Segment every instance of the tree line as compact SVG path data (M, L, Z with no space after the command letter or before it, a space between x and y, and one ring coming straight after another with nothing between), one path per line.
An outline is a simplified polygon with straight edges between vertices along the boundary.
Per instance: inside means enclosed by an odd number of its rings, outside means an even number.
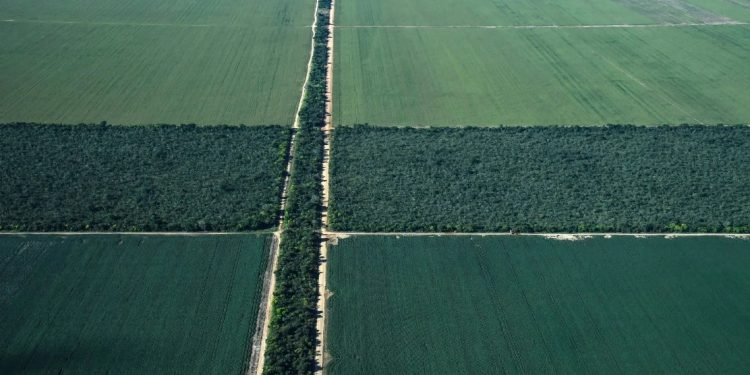
M315 360L318 289L318 276L320 260L320 237L322 198L321 182L324 142L322 128L325 124L326 106L326 74L328 53L327 49L330 1L320 0L314 41L313 60L305 99L300 114L300 127L296 142L285 217L285 228L281 239L269 334L267 344L264 374L311 374L318 367Z

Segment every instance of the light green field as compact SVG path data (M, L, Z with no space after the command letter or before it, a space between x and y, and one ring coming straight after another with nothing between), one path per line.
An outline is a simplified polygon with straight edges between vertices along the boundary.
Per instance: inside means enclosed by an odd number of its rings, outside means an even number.
M311 26L315 0L164 0L160 1L144 0L0 0L0 20L13 20L17 22L35 21L42 22L118 23L151 23L177 25L201 25L210 24L220 26L230 25L247 27L272 26L284 25L289 26Z
M595 125L610 123L628 123L644 125L692 123L748 123L750 119L750 28L746 26L705 26L695 27L560 29L459 29L441 28L421 29L391 28L387 29L343 28L336 29L335 92L334 119L337 124L412 125Z
M746 324L750 303L750 240L700 237L671 239L622 237L564 241L525 236L477 237L394 237L374 236L343 239L329 250L327 345L329 355L328 375L401 374L742 374L750 372L750 325Z
M188 236L100 235L2 235L0 242L0 374L243 374L249 353L261 297L262 279L266 265L270 236L248 235Z
M106 121L121 124L165 123L233 124L291 124L306 70L310 39L313 1L262 1L242 2L230 0L204 2L181 0L162 2L132 0L123 4L114 1L96 2L66 0L29 2L4 1L0 19L14 19L14 22L0 22L0 123L12 121L70 123Z
M675 0L665 1L643 0L599 0L595 1L579 0L537 0L525 1L503 0L384 0L377 1L363 0L343 0L336 3L336 24L345 26L386 25L452 25L456 26L499 25L585 25L634 23L639 24L668 23L682 23L720 22L729 20L750 21L750 0Z

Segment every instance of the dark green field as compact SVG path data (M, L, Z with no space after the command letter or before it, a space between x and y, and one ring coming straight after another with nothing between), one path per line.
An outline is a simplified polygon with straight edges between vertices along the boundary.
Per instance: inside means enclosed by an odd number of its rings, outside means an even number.
M544 127L484 129L339 127L334 134L331 174L330 227L340 231L473 231L574 232L600 231L639 232L749 232L750 225L750 126L639 127L618 126L601 128Z
M71 126L18 124L0 126L0 230L43 231L91 230L112 231L241 231L270 228L275 225L278 213L289 130L280 126L254 127L134 126Z
M399 237L372 236L343 239L329 251L329 288L327 344L331 362L327 367L329 374L653 374L744 374L750 372L750 327L747 323L750 307L750 240L709 237L678 238L674 239L622 237L564 241L528 236L469 237Z
M102 235L46 236L2 235L0 242L0 374L102 374L107 373L130 374L242 374L248 356L260 299L261 279L266 264L270 237L249 235L193 236Z

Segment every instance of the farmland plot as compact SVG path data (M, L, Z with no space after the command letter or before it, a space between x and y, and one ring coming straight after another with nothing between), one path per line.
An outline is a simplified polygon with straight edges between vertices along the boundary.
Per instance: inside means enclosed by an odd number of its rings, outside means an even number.
M429 26L546 25L584 25L682 23L726 22L733 20L746 21L750 20L750 3L746 0L682 0L660 1L638 0L599 0L595 1L575 0L554 1L550 0L517 1L509 0L468 0L464 1L448 0L407 0L403 1L391 0L372 1L364 0L347 0L337 3L337 24L343 26L407 26L412 25Z
M340 125L367 123L378 125L482 126L511 125L601 125L610 123L648 125L689 123L693 124L750 123L750 64L750 26L704 26L691 27L576 29L492 29L336 28L335 90L334 121Z
M170 26L219 26L260 27L284 25L297 27L310 25L315 1L311 0L170 0L166 1L136 0L0 0L0 20L22 23L75 23L98 24L158 24Z
M122 124L170 123L227 124L291 124L305 72L305 63L309 48L309 29L282 27L253 28L191 27L25 23L0 23L0 122L27 121L53 123L108 122Z
M367 236L343 239L329 250L329 289L327 343L331 361L327 368L328 374L484 374L511 373L631 374L662 373L738 374L750 371L747 315L750 308L750 240L700 237L676 239L620 237L565 241L526 236L472 237L389 237Z
M0 373L161 374L174 373L197 374L241 374L246 364L255 323L270 237L247 235L197 236L89 235L59 236L34 235L30 236L2 235L0 239L0 312Z
M3 0L0 14L0 54L0 122L86 123L104 121L121 124L169 123L225 124L236 125L292 124L304 77L309 50L311 17L314 1L266 0L251 1L223 0L199 1L190 0L160 1L131 0L123 2L110 0L93 2L81 0L47 1L31 1Z

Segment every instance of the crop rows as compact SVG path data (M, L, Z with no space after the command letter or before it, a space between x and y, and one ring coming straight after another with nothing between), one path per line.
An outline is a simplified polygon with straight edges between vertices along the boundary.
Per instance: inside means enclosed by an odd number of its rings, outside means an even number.
M0 235L0 286L0 332L0 373L78 373L157 374L176 373L199 374L243 374L253 332L270 241L270 236L241 235L171 236L137 235L6 235Z
M305 73L310 34L308 14L312 12L312 1L278 0L181 0L159 1L129 0L101 0L94 3L84 0L36 1L6 0L0 11L0 122L83 123L106 121L119 124L182 123L240 125L291 124Z
M334 115L336 125L370 124L384 126L491 126L505 125L544 126L549 124L595 126L611 123L644 125L742 123L750 123L750 70L746 63L750 58L750 50L741 47L750 45L750 26L703 26L692 27L575 29L397 28L336 28L336 49Z
M750 291L747 269L750 264L749 240L712 237L672 238L600 237L576 241L551 240L538 236L452 237L413 237L359 236L341 240L329 250L329 287L332 295L328 301L327 346L332 359L326 368L328 374L362 375L367 374L603 374L689 373L712 374L745 373L750 371L747 314L750 302L744 295Z

